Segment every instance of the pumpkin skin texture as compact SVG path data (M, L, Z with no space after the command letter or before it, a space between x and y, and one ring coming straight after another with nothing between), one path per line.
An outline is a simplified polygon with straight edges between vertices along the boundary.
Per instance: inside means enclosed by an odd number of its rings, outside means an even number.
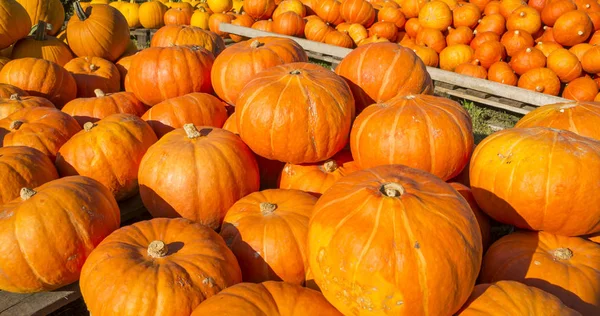
M8 147L0 147L0 205L7 203L20 196L20 191L23 187L34 188L53 180L58 179L59 176L53 162L44 154L38 150L29 147L19 146L12 146Z
M490 218L481 210L477 204L473 195L471 189L463 184L456 182L451 182L450 185L459 193L463 196L468 203L476 218L479 225L482 237L483 253L487 250L491 243L491 227Z
M166 26L173 25L190 25L192 14L193 16L193 10L190 8L171 8L167 10L164 16L164 22Z
M67 40L72 51L79 57L86 56L100 57L113 62L117 60L125 51L129 43L130 36L128 23L124 16L116 9L110 6L102 5L92 5L84 10L77 4L75 13L68 22L67 33Z
M9 84L1 83L0 84L0 98L9 98L13 95L22 96L29 96L29 94L23 90L15 86Z
M356 118L351 132L350 141L351 151L356 163L363 169L388 164L401 164L429 172L444 180L448 180L459 174L467 164L473 147L472 123L469 115L458 103L445 98L426 95L412 95L404 97L396 97L384 103L371 105Z
M227 211L237 200L259 189L260 183L258 167L254 155L238 136L228 131L210 127L197 128L190 124L181 129L177 129L165 135L147 151L140 165L138 176L142 201L150 213L155 217L184 217L218 230Z
M562 96L563 98L582 102L587 101L594 101L594 99L598 93L598 86L596 82L589 76L577 78L567 84L567 85L563 91Z
M587 13L579 10L575 10L566 13L560 16L556 21L553 27L553 34L556 42L564 46L573 46L577 44L582 43L588 39L593 30L593 25Z
M171 219L160 218L136 223L119 229L105 239L90 255L83 266L80 284L82 295L89 310L94 315L166 315L189 315L202 301L228 287L241 282L241 272L235 257L217 233L202 225L183 218ZM115 278L123 281L117 284Z
M197 27L185 25L170 25L160 28L153 36L150 45L152 47L169 47L175 45L183 46L190 45L202 47L212 52L214 56L218 56L225 48L225 44L222 38L215 33L207 30L203 30Z
M34 96L44 97L53 103L59 109L71 100L75 99L77 92L77 86L75 81L71 74L63 68L56 64L42 59L32 58L21 58L7 63L0 72L0 83L10 84L19 88Z
M71 51L65 43L54 37L50 37L46 36L46 22L38 22L36 30L33 35L22 39L16 42L13 46L11 54L11 59L15 59L28 57L39 58L54 62L61 66L63 66L73 58Z
M452 25L453 17L452 11L450 9L447 4L441 1L429 1L420 9L418 18L421 26L426 28L430 28L442 31L446 30L450 26Z
M337 74L345 78L351 88L356 104L356 113L358 114L366 107L374 103L384 102L398 95L403 95L424 93L429 94L433 91L432 81L423 63L412 50L405 48L394 43L372 43L374 44L363 45L355 49L344 58L335 70Z
M50 35L56 35L60 30L65 20L65 12L60 0L48 0L44 1L32 0L17 0L26 10L30 18L31 23L36 23L41 20L51 25L53 29L46 31Z
M557 129L570 131L579 135L595 139L600 141L600 103L594 102L570 102L568 103L559 103L546 105L539 107L528 113L517 122L515 126L519 128L536 127L547 127Z
M96 57L78 57L68 62L64 67L68 71L71 73L77 84L77 98L90 98L95 96L95 90L99 89L107 93L119 92L121 83L120 78L120 73L117 67L111 62L102 58Z
M276 7L275 0L250 0L244 1L243 8L244 12L245 12L251 17L255 20L265 20L271 17Z
M497 62L492 64L488 70L488 80L505 84L515 86L517 85L518 80L517 76L507 62Z
M150 108L141 118L148 123L154 131L158 138L160 138L174 129L181 128L188 123L192 123L198 126L209 126L221 128L227 119L227 114L226 105L217 98L211 95L203 93L193 93L182 96L166 100Z
M201 92L208 93L212 92L210 73L214 60L214 55L204 48L197 46L176 46L172 47L157 47L145 49L137 53L133 58L127 76L130 89L140 101L147 105L152 106L165 100L194 92ZM186 63L181 63L180 60L186 60Z
M357 23L367 27L371 25L374 21L376 16L376 12L371 3L364 0L346 0L341 3L339 14L348 23Z
M555 72L559 78L563 82L568 82L572 81L581 76L582 70L582 66L576 55L568 50L562 48L554 51L548 55L546 63L548 68Z
M0 98L0 120L5 118L10 115L22 109L32 107L41 107L56 108L51 102L44 98L39 97L27 96L19 96L19 94L14 94L7 98Z
M307 63L291 63L269 68L261 72L243 88L237 101L236 111L237 125L242 140L257 154L268 159L298 164L319 162L331 157L346 145L352 121L354 117L354 101L351 91L344 80L332 72L320 66ZM290 126L296 134L294 142L289 142L288 133Z
M27 12L23 6L14 0L0 0L0 7L3 13L0 18L0 25L2 25L2 31L0 31L0 49L7 48L18 40L27 36L31 28L32 23Z
M600 208L600 195L569 195L562 192L583 192L578 190L594 190L600 187L595 178L586 176L600 172L600 143L568 131L564 131L543 127L531 128L516 128L497 132L482 141L475 150L471 159L470 170L470 183L477 203L486 213L499 222L530 230L541 230L566 236L574 236L588 234L600 231ZM583 165L585 169L579 169Z
M139 20L142 27L150 29L158 29L164 26L164 15L169 8L159 1L149 1L141 4L138 12L139 14Z
M23 109L8 116L0 121L0 142L4 147L11 146L25 146L37 149L49 156L52 161L54 161L55 156L62 145L81 129L77 121L67 114L53 108L43 107L32 107Z
M292 40L284 38L270 37L258 37L251 40L232 45L226 49L215 60L211 75L211 80L215 93L223 100L232 105L236 104L242 88L262 71L268 68L283 64L297 62L308 62L308 58L306 53L299 44ZM231 80L231 78L236 78L236 80Z
M62 111L72 116L82 127L85 123L90 122L94 123L110 115L120 113L131 114L140 117L146 112L146 107L130 92L121 92L106 94L101 90L96 89L94 98L82 98L76 99L66 104L62 109Z
M0 249L6 257L0 261L0 290L19 293L29 293L53 290L77 281L80 275L81 268L92 250L108 235L120 226L120 212L117 203L108 190L95 180L79 176L73 176L50 181L32 190L28 189L21 190L21 197L0 206L0 236L3 241L0 245ZM52 247L39 247L40 244L52 245Z
M439 64L441 69L450 71L454 71L458 65L471 61L474 53L474 49L468 45L459 44L455 44L447 47L439 53Z
M247 283L241 283L225 289L218 294L206 300L195 309L191 316L214 315L245 316L263 316L265 315L282 316L318 315L327 316L341 316L341 314L324 298L322 294L314 290L285 282L268 281L259 284Z
M315 281L328 301L344 314L401 315L441 315L456 312L466 300L472 291L479 270L482 253L481 235L476 219L467 202L448 184L428 173L400 165L386 165L356 172L337 182L321 196L314 208L309 227L308 245L309 253L309 265ZM435 232L425 228L433 215L436 219ZM348 293L347 297L338 294L343 292Z
M547 68L537 68L526 71L519 79L518 82L518 86L522 88L538 92L556 96L559 94L561 86L559 77L551 70Z
M511 280L520 282L540 289L556 296L566 305L584 315L596 315L600 309L600 245L578 237L566 237L543 232L517 232L503 237L493 244L484 257L480 280L484 283L490 283L502 280Z
M476 285L469 299L458 314L459 316L492 315L531 315L564 316L576 316L581 314L570 308L564 305L562 301L553 295L537 288L513 281L499 281L492 284L482 284Z
M157 141L157 137L146 122L131 114L113 114L95 123L88 122L83 125L83 130L75 135L60 148L56 160L56 165L61 176L78 175L88 176L102 183L115 197L117 201L122 201L138 193L138 184L137 179L139 164L148 148ZM99 157L111 157L104 159L99 159Z
M306 277L305 267L307 256L306 242L309 219L318 197L305 192L296 190L272 189L253 193L239 200L228 210L223 222L220 234L236 256L242 270L243 281L255 283L267 281L284 281L292 284L303 285Z

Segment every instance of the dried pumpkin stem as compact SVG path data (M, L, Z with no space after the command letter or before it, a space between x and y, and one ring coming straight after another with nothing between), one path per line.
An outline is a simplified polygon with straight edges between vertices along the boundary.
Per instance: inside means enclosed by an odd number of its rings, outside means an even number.
M20 196L23 201L27 200L34 196L34 195L38 193L34 190L29 188L22 188L20 191Z
M80 21L84 21L88 18L86 15L84 10L81 6L79 1L77 1L73 3L73 5L75 13L79 19Z
M37 24L37 27L34 34L35 34L35 40L38 41L44 41L48 38L46 37L47 31L47 23L43 21L39 20Z
M147 250L148 255L153 258L160 258L166 256L168 252L168 248L166 244L162 241L158 240L155 240L150 243Z
M193 139L199 137L203 136L202 135L194 125L190 123L188 123L183 126L188 138Z
M554 250L553 254L554 258L562 260L568 260L572 258L573 256L573 251L568 248L559 248L555 250Z
M89 68L90 68L91 71L94 71L99 68L94 64L90 64Z
M262 46L265 45L258 40L253 40L250 45L251 48L257 48Z
M390 197L401 197L405 192L405 191L404 187L399 184L395 183L386 183L380 187L380 192L382 192L385 196Z
M541 86L536 86L535 89L537 92L543 92L544 90L545 89Z
M277 204L265 202L261 202L259 206L262 214L264 215L268 215L274 212L277 208Z
M98 97L104 97L105 95L105 93L100 89L95 89L94 92L97 98Z
M337 171L338 166L335 160L327 160L323 165L323 167L325 171L330 173L335 171L336 169Z
M300 70L296 69L289 72L291 73L288 74L295 75L299 75L301 73Z
M98 125L92 122L87 122L83 125L83 129L87 132L91 131L93 128L97 126Z
M18 120L16 120L11 122L9 128L12 130L18 130L24 123L25 122Z
M16 101L20 101L21 99L19 95L15 93L16 94L11 94L9 98L11 100Z

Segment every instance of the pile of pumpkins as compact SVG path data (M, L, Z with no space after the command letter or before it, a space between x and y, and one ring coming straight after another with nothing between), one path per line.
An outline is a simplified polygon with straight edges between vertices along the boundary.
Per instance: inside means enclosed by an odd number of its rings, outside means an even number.
M494 133L475 146L471 118L457 102L432 95L433 83L425 65L413 50L391 42L362 44L345 57L334 71L309 63L306 52L292 39L259 36L224 48L222 36L187 25L166 25L153 37L151 47L137 52L130 47L126 18L112 6L101 4L76 9L65 30L68 44L47 34L53 30L48 19L35 16L14 0L0 0L10 31L0 28L0 49L11 49L12 60L5 60L0 75L0 290L21 293L50 291L78 281L88 310L94 315L421 315L523 314L550 315L597 315L600 311L600 182L600 132L595 123L600 116L600 102L577 102L542 106L521 118L516 127ZM153 219L121 227L119 203L139 196ZM497 240L491 233L499 225L509 225L517 230ZM72 55L56 55L57 46ZM31 36L25 32L38 19Z

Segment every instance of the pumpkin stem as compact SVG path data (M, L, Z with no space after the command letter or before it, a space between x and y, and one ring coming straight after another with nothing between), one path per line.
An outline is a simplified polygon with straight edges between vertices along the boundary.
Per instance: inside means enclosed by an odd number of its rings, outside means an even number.
M83 129L87 132L88 132L92 130L93 128L97 126L98 125L92 122L86 122L85 124L84 122Z
M12 130L17 130L22 126L24 122L19 120L16 120L11 122L9 128Z
M411 94L408 95L404 97L406 100L410 100L415 99L415 96Z
M296 69L294 70L293 70L288 74L295 75L299 75L301 73L300 70Z
M34 37L36 41L44 41L48 38L46 38L47 30L47 23L43 21L40 20L36 26L35 25Z
M543 92L544 90L545 89L541 86L536 86L535 89L537 92Z
M25 187L20 190L20 196L23 201L27 200L34 196L34 195L38 193L34 190L29 188L25 188Z
M94 71L99 68L94 64L90 64L89 68L90 68L91 71Z
M380 187L380 192L384 194L385 196L390 197L401 197L405 192L405 191L404 187L399 184L395 183L386 183Z
M525 17L526 15L527 14L523 11L521 11L519 15L521 17Z
M581 31L579 31L576 33L580 36L584 35L584 32L580 30Z
M274 212L277 208L277 204L265 202L263 202L259 205L262 215L268 215Z
M331 159L331 160L326 161L323 165L324 170L329 173L334 172L336 169L337 171L338 166L335 160Z
M158 240L155 240L150 243L147 250L148 255L153 258L160 258L166 256L168 252L168 248L166 244L162 241Z
M73 5L75 13L79 19L80 21L84 21L88 18L85 13L85 12L81 6L79 1L77 1L73 3Z
M519 30L515 30L514 33L515 35L519 35L520 33L520 31Z
M105 93L100 89L95 89L94 92L97 98L98 97L104 97L105 95Z
M533 50L532 49L528 47L526 50L527 53L529 53Z
M263 43L262 43L258 40L253 40L250 45L250 47L254 49L260 47L264 45Z
M183 126L184 129L188 137L188 138L192 139L200 137L206 136L213 130L210 128L205 128L199 131L194 125L195 124L188 123Z
M16 101L20 101L21 99L19 95L15 93L16 94L11 94L9 98L11 100Z
M553 255L555 259L566 260L568 260L572 258L573 256L573 251L568 248L559 248L555 250L554 249Z

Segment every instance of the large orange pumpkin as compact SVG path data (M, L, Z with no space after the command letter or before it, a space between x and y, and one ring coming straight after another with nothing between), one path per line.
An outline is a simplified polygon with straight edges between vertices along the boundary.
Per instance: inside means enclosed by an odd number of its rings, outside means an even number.
M459 174L468 162L473 146L472 123L469 115L458 103L445 98L426 95L410 95L405 97L400 96L385 102L369 106L356 119L353 126L350 140L351 150L356 163L362 168L368 168L380 165L393 164L400 164L427 171L445 180L450 179Z
M210 127L197 128L191 124L186 124L183 129L177 129L165 135L149 149L140 164L138 179L142 201L150 213L155 217L185 217L215 229L219 228L228 209L240 198L259 189L259 176L258 167L253 154L238 136L228 131Z
M544 127L517 128L500 131L488 137L478 145L471 159L470 170L470 181L472 190L478 204L486 213L499 222L513 225L520 228L545 231L568 236L584 235L600 231L600 196L593 194L583 194L600 188L600 183L596 182L595 172L600 172L600 143L573 133ZM582 192L582 194L566 194L570 192Z
M185 46L185 45L200 46L212 52L216 56L220 54L225 48L225 44L222 38L213 32L192 26L184 25L169 25L161 28L153 35L150 43L150 47L168 47L176 45Z
M151 106L168 99L194 92L203 92L208 93L212 92L210 73L214 59L213 54L204 48L197 46L176 46L172 47L155 47L142 50L133 57L127 76L130 90L143 103ZM186 64L180 61L186 59Z
M227 116L226 104L221 101L212 95L204 93L191 93L186 95L166 100L150 108L142 117L151 127L159 138L171 131L178 128L182 128L185 124L190 123L199 126L211 126L221 128L226 120Z
M346 23L357 23L362 25L366 27L370 26L374 21L376 16L376 12L371 3L364 0L344 0L341 4L339 13Z
M72 116L82 127L86 122L90 122L94 123L110 115L120 113L131 114L140 117L146 112L146 106L141 103L131 92L122 92L106 94L101 90L95 89L95 97L91 98L81 98L73 100L66 104L62 109L62 111Z
M218 234L204 226L186 219L155 219L140 222L119 229L102 241L85 262L81 274L80 288L87 307L93 315L138 315L142 316L159 315L171 316L188 315L203 301L228 287L241 282L240 269L235 257Z
M483 212L481 210L477 204L473 195L471 189L463 184L456 182L452 182L448 184L450 184L457 192L461 194L463 198L467 201L476 218L479 225L482 238L483 251L485 252L491 244L491 227L490 218Z
M350 89L344 80L329 70L317 65L308 63L291 63L269 68L255 76L242 90L236 104L237 126L241 137L255 153L268 159L292 163L312 163L326 160L342 149L347 143L351 125L354 115L354 101ZM290 142L290 136L295 140Z
M305 192L297 190L271 189L253 193L239 200L228 210L223 222L220 234L236 256L241 268L244 282L284 281L293 284L304 285L306 274L307 255L306 242L309 220L317 197Z
M337 74L345 78L350 86L355 99L357 114L369 105L378 102L384 102L398 95L425 93L433 93L432 81L423 63L412 50L393 43L374 43L357 47L345 57L335 70Z
M22 109L32 107L43 107L56 108L51 102L46 99L41 97L27 96L21 96L16 93L7 98L0 98L0 119L4 119L11 114L16 112Z
M309 265L315 281L329 302L346 315L371 312L393 315L451 314L457 311L471 294L479 270L482 253L481 235L476 219L467 202L448 184L428 173L400 165L386 165L356 172L337 182L321 196L314 208L309 227L308 245L309 255Z
M600 103L594 102L573 102L569 103L561 103L545 105L538 108L528 113L516 123L515 127L546 127L570 131L580 135L598 140L600 140Z
M319 1L315 4L313 4L313 8L317 16L321 18L325 22L336 26L344 22L344 20L340 13L341 3L337 0L322 0L324 1Z
M4 83L0 83L0 97L3 98L9 98L13 95L24 96L29 96L29 94L20 88L17 87L9 84Z
M117 67L111 62L99 57L78 57L65 64L64 68L71 73L77 84L77 98L90 98L95 96L95 90L99 89L107 93L112 93L120 91L121 82L120 73Z
M46 32L53 36L60 32L65 20L65 11L60 0L36 1L38 0L17 0L26 10L30 17L31 23L35 24L39 21L43 21L49 24L52 28Z
M44 97L53 103L56 107L61 108L68 102L75 98L77 93L77 85L70 73L60 66L54 63L42 59L32 58L21 58L7 63L0 71L0 83L9 84L17 87L25 91L34 96Z
M88 56L100 57L112 61L116 61L125 51L129 43L130 36L128 23L124 16L116 9L110 6L104 5L92 5L83 10L79 4L79 2L75 2L75 12L67 24L67 40L72 51L79 57Z
M31 36L22 39L16 42L13 46L11 54L11 59L15 59L28 57L39 58L54 62L61 66L63 66L73 58L71 51L65 43L54 37L48 37L47 35L46 22L40 21L36 26L37 28Z
M0 0L0 8L3 12L0 18L0 24L2 27L0 33L0 50L10 46L20 39L26 37L30 30L32 25L32 22L25 8L15 0Z
M53 290L77 281L82 267L88 256L97 245L120 225L120 213L117 203L108 190L100 183L87 177L76 176L53 180L35 188L23 188L20 193L21 197L0 206L0 250L3 254L3 258L0 262L0 290L21 293L28 293Z
M484 283L490 283L505 280L514 280L538 288L556 296L566 305L585 315L596 315L600 309L600 245L594 243L578 237L566 237L543 232L517 232L501 238L490 247L484 258L480 279Z

